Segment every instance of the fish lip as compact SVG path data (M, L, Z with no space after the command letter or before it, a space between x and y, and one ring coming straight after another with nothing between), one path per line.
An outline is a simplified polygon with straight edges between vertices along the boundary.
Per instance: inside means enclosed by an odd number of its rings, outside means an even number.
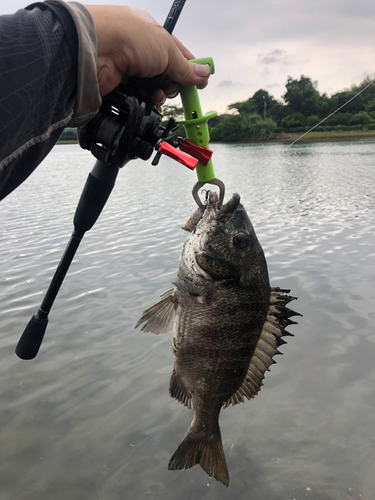
M214 220L221 224L225 225L233 216L237 210L240 203L240 196L238 193L234 193L232 197L228 202L217 209L215 215Z
M206 281L213 283L233 282L237 280L239 276L233 276L229 277L219 278L217 276L213 276L210 272L203 269L199 264L197 260L197 254L204 254L214 258L218 256L211 252L205 251L195 251L193 257L194 266L193 267L194 272L200 277ZM223 261L228 262L224 259L220 259Z

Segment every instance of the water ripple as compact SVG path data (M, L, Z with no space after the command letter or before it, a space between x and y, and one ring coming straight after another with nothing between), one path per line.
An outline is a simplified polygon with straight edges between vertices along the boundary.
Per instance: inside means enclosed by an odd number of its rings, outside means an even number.
M174 280L180 249L187 234L179 230L195 207L190 192L195 175L166 158L156 167L136 161L121 170L115 189L95 227L85 235L53 308L41 352L33 362L22 362L14 356L14 347L25 325L40 303L71 234L74 211L93 159L76 146L59 146L20 188L0 203L0 333L2 422L0 464L1 499L82 499L126 498L230 498L197 467L181 474L168 473L165 465L190 424L192 414L168 396L168 385L173 363L169 335L143 334L133 328L142 310L155 302ZM227 195L239 191L265 252L272 286L290 287L299 300L294 307L304 315L287 346L282 347L283 357L267 376L260 396L251 402L224 411L220 422L231 475L230 495L243 500L254 497L275 500L308 496L317 500L332 498L371 498L375 487L372 470L375 429L373 416L375 405L375 311L373 303L375 195L374 140L331 143L303 143L291 149L282 144L213 145L216 176L226 182Z

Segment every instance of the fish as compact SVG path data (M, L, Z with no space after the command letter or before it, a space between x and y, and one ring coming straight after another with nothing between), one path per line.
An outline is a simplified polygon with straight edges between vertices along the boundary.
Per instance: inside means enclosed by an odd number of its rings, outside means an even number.
M183 244L174 286L161 295L160 301L143 311L135 327L142 325L142 331L158 334L172 330L172 347L174 362L169 388L169 395L193 411L193 420L185 436L170 459L168 466L169 470L189 469L198 463L207 474L225 485L229 486L229 474L222 443L219 419L221 409L254 398L260 391L266 371L275 363L274 356L280 354L278 347L286 343L282 337L294 336L285 329L288 325L297 324L289 318L300 314L288 308L287 304L296 298L289 295L290 289L271 288L265 256L246 211L236 192L226 204L220 206L218 194L209 191L205 208L200 220Z

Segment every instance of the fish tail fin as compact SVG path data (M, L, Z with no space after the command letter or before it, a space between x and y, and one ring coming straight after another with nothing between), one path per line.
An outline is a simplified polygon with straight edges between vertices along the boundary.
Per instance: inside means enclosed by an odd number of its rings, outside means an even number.
M169 461L168 470L174 470L189 469L198 463L210 477L213 477L228 487L229 483L229 475L221 438L220 432L209 435L194 430L190 428L187 434Z

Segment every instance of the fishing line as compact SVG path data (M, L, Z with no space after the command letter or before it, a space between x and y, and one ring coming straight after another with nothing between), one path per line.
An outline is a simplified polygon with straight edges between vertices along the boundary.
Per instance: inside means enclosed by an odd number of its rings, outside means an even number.
M287 149L294 145L297 142L301 139L328 119L343 108L357 97L363 92L371 85L375 82L375 78L373 80L355 95L346 102L341 106L322 120L300 136L294 141L290 144L288 145ZM277 157L275 155L275 158L268 164L270 165L275 161Z
M293 145L303 137L309 133L324 122L329 118L339 111L353 100L365 90L373 83L375 82L375 79L370 82L370 83L354 96L341 106L325 118L315 125L309 130L299 137L287 147L291 147Z

